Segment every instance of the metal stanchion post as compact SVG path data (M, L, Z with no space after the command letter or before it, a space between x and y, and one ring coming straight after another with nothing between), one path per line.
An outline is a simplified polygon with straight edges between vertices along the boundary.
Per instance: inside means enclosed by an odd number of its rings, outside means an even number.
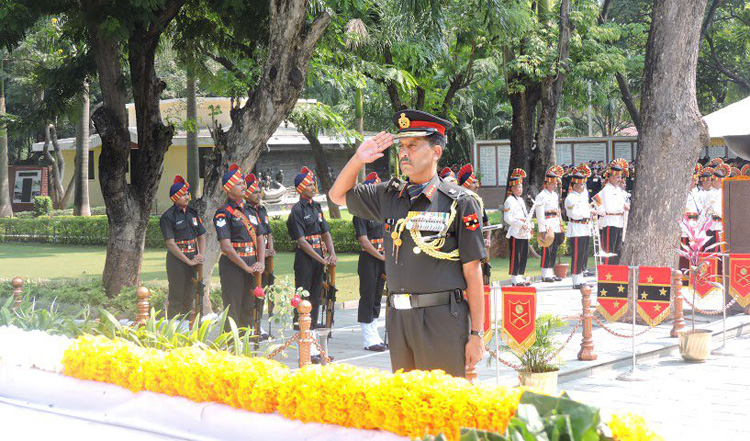
M498 290L499 286L496 286L494 292L493 299L494 311L493 318L495 333L494 332L495 344L495 353L499 358L499 348L500 332L497 318L498 314ZM499 385L499 379L500 375L499 364L500 364L499 360L495 360L496 362L496 366L495 370L496 376L496 385Z
M727 273L728 269L727 262L727 253L721 253L722 261L722 283L723 287L722 304L722 343L720 347L711 352L712 355L731 355L726 349L726 313L728 308L726 304L728 295Z
M643 381L647 379L641 372L637 370L636 363L636 330L637 298L638 266L629 266L629 275L631 279L631 283L629 285L629 290L632 300L632 366L630 371L617 376L617 380L626 381Z

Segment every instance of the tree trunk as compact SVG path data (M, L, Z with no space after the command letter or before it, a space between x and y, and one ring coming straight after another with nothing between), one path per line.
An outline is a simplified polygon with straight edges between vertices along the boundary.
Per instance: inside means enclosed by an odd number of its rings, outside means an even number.
M364 112L363 108L364 96L364 87L357 87L355 94L355 130L364 138ZM360 171L358 178L358 182L361 183L366 179L366 167L363 167ZM357 142L354 147L356 150L362 142Z
M52 201L55 209L61 209L61 202L64 196L65 190L63 184L63 180L65 165L65 161L61 154L55 126L52 123L45 126L45 143L43 149L43 154L46 160L52 169L52 178L54 187L54 191L52 195ZM50 145L52 145L55 154L50 153Z
M510 94L509 97L512 109L511 129L510 138L510 155L508 173L508 179L515 168L521 168L528 173L530 168L534 137L534 110L540 98L540 91L538 85L528 85L524 91Z
M309 60L318 41L331 21L330 15L326 12L320 13L311 24L306 21L307 5L306 0L271 0L269 50L261 78L255 89L249 92L249 98L245 106L231 111L232 125L228 131L215 130L213 135L216 146L211 159L211 167L206 172L201 200L193 205L200 210L205 221L210 222L215 212L226 200L226 195L221 188L220 178L231 163L237 163L244 170L252 169L266 143L286 116L292 111L304 86ZM207 249L204 266L205 273L210 275L219 257L219 249L215 228L207 228Z
M80 120L77 125L76 148L76 159L75 164L76 170L74 174L75 183L74 212L74 216L90 216L90 210L88 184L89 178L89 161L90 133L89 129L90 125L90 111L89 82L85 79L82 95L82 111Z
M558 60L555 75L545 78L541 85L540 111L537 135L537 142L529 172L529 186L532 193L537 194L543 187L547 169L556 163L555 140L556 118L569 68L568 64L569 60L571 28L570 17L570 0L562 0L560 4L560 17L558 47Z
M13 216L12 206L10 196L9 181L8 176L9 172L8 151L8 142L7 129L4 123L0 120L0 218ZM4 51L0 51L0 118L5 117L6 113L5 86L4 69Z
M187 106L187 110L186 114L188 122L188 126L186 143L187 159L187 180L190 186L193 198L197 198L200 184L198 133L197 108L196 97L196 79L194 67L190 64L186 68L187 73L186 102Z
M641 106L641 129L638 136L637 177L634 190L627 236L624 244L622 260L624 264L674 267L677 262L677 250L680 232L677 221L681 217L694 166L701 150L709 141L707 129L699 111L696 98L696 68L699 49L699 36L706 0L661 0L655 2L646 53Z
M315 158L316 168L316 174L320 183L320 191L326 195L329 211L329 217L332 219L341 219L340 208L330 200L328 193L333 183L333 179L328 159L323 147L316 134L309 132L302 132L310 144Z
M182 1L167 1L162 11L154 11L162 26L152 23L153 27L132 29L127 43L127 50L138 134L138 154L136 162L130 164L131 181L128 185L126 172L131 149L126 108L126 92L123 86L124 77L121 66L121 43L102 27L97 14L88 14L90 39L100 81L103 105L91 116L102 140L102 151L99 164L100 182L107 212L109 228L106 259L103 275L103 284L108 297L118 295L124 286L133 286L138 284L145 237L153 201L161 175L164 156L172 138L173 129L162 124L159 107L159 97L165 86L155 75L154 59L161 32L179 10ZM93 6L85 1L84 8L96 10L99 5Z

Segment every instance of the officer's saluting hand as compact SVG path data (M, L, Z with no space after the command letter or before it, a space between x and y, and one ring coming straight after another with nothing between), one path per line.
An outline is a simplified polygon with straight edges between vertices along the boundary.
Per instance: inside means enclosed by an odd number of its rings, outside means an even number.
M449 122L421 111L403 110L395 114L393 119L399 131L396 136L382 132L362 143L355 154L340 173L329 193L332 202L340 205L345 203L351 213L364 219L385 222L384 244L387 282L389 291L387 323L392 370L441 369L455 376L465 376L466 368L475 366L483 357L483 287L480 261L487 256L481 229L482 214L474 193L441 179L437 174L437 165L445 147L446 133L452 126ZM388 182L375 185L355 185L357 175L363 166L381 157L395 139L399 140L398 156L401 169L409 180L392 179Z

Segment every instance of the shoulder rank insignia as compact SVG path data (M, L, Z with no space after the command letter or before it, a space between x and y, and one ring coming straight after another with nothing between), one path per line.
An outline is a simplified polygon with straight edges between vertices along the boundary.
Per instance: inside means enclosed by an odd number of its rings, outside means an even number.
M479 226L479 221L476 213L472 213L472 214L465 216L462 217L463 222L465 227L469 230L472 231L476 230Z

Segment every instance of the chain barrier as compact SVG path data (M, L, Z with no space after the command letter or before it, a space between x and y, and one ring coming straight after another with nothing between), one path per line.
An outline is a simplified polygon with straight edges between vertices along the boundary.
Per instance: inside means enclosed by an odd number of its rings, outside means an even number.
M559 355L560 352L569 344L573 337L579 329L583 319L582 315L562 318L566 321L571 321L575 320L576 324L573 328L563 345L558 348L553 354L544 361L544 363L548 363ZM511 363L504 360L493 350L488 350L489 354L499 362L517 371L523 370L522 366Z
M272 359L274 358L280 353L291 345L291 343L296 342L299 340L299 334L295 334L295 335L291 337L282 345L278 348L276 349L267 356L268 359Z
M733 298L728 304L726 304L724 308L717 310L703 310L695 306L684 296L682 296L683 300L693 309L697 312L704 315L712 316L721 314L732 306L736 303L736 299Z
M319 351L322 357L326 364L330 364L330 359L326 352L323 349L315 337L312 340L313 343Z
M595 312L592 312L592 316L597 323L606 331L611 334L617 337L624 338L631 338L638 337L644 334L654 327L649 327L642 331L634 335L630 335L622 334L607 327L598 317Z

